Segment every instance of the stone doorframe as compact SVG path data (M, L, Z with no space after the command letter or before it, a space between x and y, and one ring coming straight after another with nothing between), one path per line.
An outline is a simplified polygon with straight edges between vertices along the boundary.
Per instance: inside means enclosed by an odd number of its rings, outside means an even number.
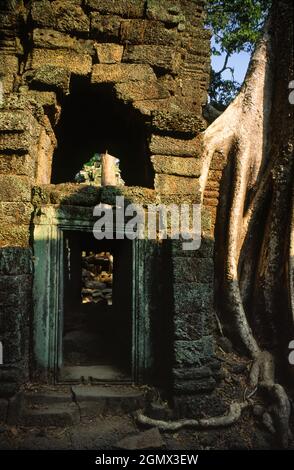
M73 208L78 210L71 211L70 207L46 205L39 208L35 211L34 222L34 275L33 298L34 313L33 324L33 376L39 380L48 383L55 383L58 371L62 364L62 331L63 309L63 243L64 231L85 231L90 233L93 229L94 219L89 214L89 208ZM151 367L150 334L148 304L145 300L144 252L145 240L132 240L132 247L132 379L132 383L144 383ZM84 213L85 217L80 216Z

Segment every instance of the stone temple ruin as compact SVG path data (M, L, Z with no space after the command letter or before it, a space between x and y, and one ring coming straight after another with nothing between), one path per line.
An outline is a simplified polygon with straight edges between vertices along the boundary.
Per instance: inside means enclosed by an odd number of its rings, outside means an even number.
M27 384L63 386L83 384L104 386L133 384L154 387L168 401L176 416L197 416L219 407L218 387L221 376L220 362L215 355L214 274L214 229L223 164L219 155L213 159L204 195L199 191L202 163L201 145L198 136L208 126L202 115L202 107L206 104L210 67L210 34L204 27L204 0L31 0L33 1L0 1L0 75L2 89L0 116L0 338L3 348L3 363L0 367L0 420L28 422L39 419L36 410L29 411L24 405ZM202 203L202 242L199 251L183 251L180 240L96 240L92 233L94 222L93 207L100 203L114 206L116 195L122 195L129 203L149 204ZM107 150L120 159L120 170L124 185L113 187L77 182L74 177L94 155Z

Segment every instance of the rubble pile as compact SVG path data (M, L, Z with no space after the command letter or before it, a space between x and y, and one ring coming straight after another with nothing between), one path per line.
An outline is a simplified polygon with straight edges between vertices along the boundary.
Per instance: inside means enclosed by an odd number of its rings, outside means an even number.
M112 274L113 260L113 256L108 252L102 252L98 254L83 252L82 259L82 303L96 303L102 302L112 306L112 284L113 278Z

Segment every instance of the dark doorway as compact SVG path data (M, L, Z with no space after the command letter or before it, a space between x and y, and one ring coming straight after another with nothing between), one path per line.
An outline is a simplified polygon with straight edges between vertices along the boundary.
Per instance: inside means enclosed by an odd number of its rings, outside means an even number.
M63 361L60 378L65 381L78 381L82 380L103 381L130 381L132 377L132 244L127 240L105 240L97 241L90 232L66 231L64 235L64 277L62 351Z

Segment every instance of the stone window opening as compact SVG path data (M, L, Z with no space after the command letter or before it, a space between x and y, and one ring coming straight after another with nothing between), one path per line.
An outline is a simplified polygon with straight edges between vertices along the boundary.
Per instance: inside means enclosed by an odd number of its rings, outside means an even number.
M101 154L107 152L119 159L122 179L127 186L140 186L154 188L154 174L151 163L148 148L148 127L139 113L128 104L118 101L115 96L112 85L104 84L90 86L85 79L75 78L71 84L71 93L63 98L61 105L61 117L55 129L57 141L57 147L54 152L53 161L51 183L56 184L62 183L75 182L75 176L94 155Z

